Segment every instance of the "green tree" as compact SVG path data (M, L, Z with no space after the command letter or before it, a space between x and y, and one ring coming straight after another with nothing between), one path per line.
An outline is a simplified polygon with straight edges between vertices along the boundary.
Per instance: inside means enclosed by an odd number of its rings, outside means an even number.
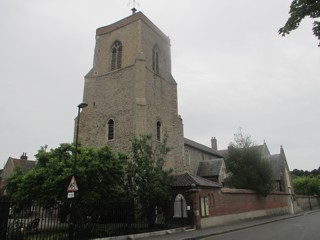
M229 175L225 181L225 184L230 187L239 188L251 189L255 191L260 194L266 195L270 193L274 188L274 184L271 164L265 160L263 160L258 148L254 144L249 135L243 133L241 128L235 136L235 143L231 143L229 147L229 154L226 160L226 167Z
M37 163L31 170L24 174L17 169L7 182L7 190L8 194L13 200L23 202L37 200L49 207L51 207L59 203L61 208L65 208L68 212L67 195L67 188L73 174L74 158L73 153L75 149L74 145L70 144L61 144L58 148L52 149L48 152L46 147L42 147L36 155ZM124 185L123 183L127 158L120 154L116 155L107 147L96 149L89 147L79 147L78 152L77 167L75 171L75 176L79 190L76 194L76 203L80 206L83 213L93 211L96 203L102 203L106 204L118 201L124 196Z
M311 171L310 172L306 170L302 170L294 169L294 170L290 172L293 179L294 178L305 176L320 176L320 166L318 169L314 169Z
M320 176L300 176L302 177L297 177L292 180L295 192L295 193L299 194L312 195L320 195Z
M234 134L234 142L232 142L228 145L236 148L246 148L253 147L255 144L250 135L246 133L244 133L242 127L239 127L238 132Z
M164 170L165 158L170 149L167 146L165 137L163 143L156 141L152 141L152 135L143 135L139 137L133 137L131 141L132 145L132 161L130 161L128 169L128 183L130 187L131 196L141 205L141 212L147 219L149 224L151 225L155 223L155 208L165 208L170 197L170 183L172 179L171 174L171 170Z
M283 36L298 28L300 24L300 23L305 17L309 17L315 19L320 17L320 0L293 0L290 7L290 11L289 12L290 16L287 21L283 27L279 29L279 33ZM313 29L313 33L320 41L320 21L314 21L312 31ZM320 47L320 42L319 45Z
M306 171L302 170L295 169L291 171L291 174L292 178L300 177L305 175L305 172Z

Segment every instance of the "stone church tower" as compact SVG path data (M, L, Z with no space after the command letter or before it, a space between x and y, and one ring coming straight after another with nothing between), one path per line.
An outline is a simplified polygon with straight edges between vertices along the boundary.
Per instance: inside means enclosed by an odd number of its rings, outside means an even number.
M113 24L96 29L96 46L95 46L93 67L85 77L83 101L89 105L83 109L80 116L79 135L79 142L85 146L101 147L107 145L117 152L129 153L130 147L130 140L133 135L152 134L154 141L162 141L165 135L168 134L168 146L172 148L167 157L167 168L173 168L175 173L183 171L183 150L184 144L182 119L178 114L177 91L177 84L171 74L171 62L170 39L142 13L138 12Z

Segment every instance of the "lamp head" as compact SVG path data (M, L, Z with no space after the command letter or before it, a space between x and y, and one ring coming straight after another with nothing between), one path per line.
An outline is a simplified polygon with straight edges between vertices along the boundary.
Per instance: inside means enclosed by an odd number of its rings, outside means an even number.
M89 105L87 103L83 102L78 105L79 110L81 107L81 109L86 107Z

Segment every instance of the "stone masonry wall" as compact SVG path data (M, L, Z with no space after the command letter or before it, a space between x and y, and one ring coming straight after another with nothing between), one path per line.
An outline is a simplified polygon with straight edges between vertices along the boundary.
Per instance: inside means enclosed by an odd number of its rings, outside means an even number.
M296 199L298 207L300 207L302 211L312 210L316 209L320 209L320 197L315 196L301 195L296 195Z
M199 162L205 160L210 160L218 157L216 157L210 154L187 145L185 145L184 148L184 163L183 161L184 169L187 171L191 174L196 175L198 170Z
M162 140L167 133L168 146L171 150L167 157L166 168L171 168L177 172L184 171L181 167L183 156L183 130L182 119L178 114L177 85L171 74L170 42L167 38L151 27L143 20L136 20L118 28L107 28L114 29L110 32L98 30L104 33L96 36L96 43L93 67L85 78L84 95L83 100L89 105L81 111L79 131L79 142L86 146L100 147L108 144L113 150L126 153L130 153L130 140L133 135L153 134L155 142L157 121L161 121L162 131ZM116 39L123 44L122 59L122 67L117 70L111 71L111 46ZM159 49L159 75L152 71L152 50L156 44ZM111 141L107 141L107 122L111 117L115 123L115 138Z

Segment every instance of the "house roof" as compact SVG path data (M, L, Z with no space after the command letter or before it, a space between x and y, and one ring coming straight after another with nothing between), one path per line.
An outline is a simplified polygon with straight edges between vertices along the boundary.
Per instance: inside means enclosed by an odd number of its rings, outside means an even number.
M20 167L21 171L23 172L27 172L29 170L35 165L36 161L28 160L24 159L12 158L10 156L10 158L14 165L14 167Z
M200 161L199 164L197 172L197 175L201 177L206 177L219 176L220 174L221 167L224 160L225 159L221 158L219 159L215 159Z
M265 156L270 155L269 149L268 148L265 142L264 144L260 145L256 145L249 148L257 149L257 151L261 153L262 156ZM222 150L218 150L217 152L224 157L227 157L229 154L229 149L224 149Z
M282 154L273 154L271 155L267 146L265 142L263 145L258 145L251 147L261 153L262 159L267 160L271 164L273 175L275 180L280 180L283 174L285 164L284 160L281 155ZM229 150L227 149L223 150L219 150L218 152L225 157L227 157L229 154Z
M252 147L255 148L260 152L262 156L269 155L270 155L269 149L268 148L265 142L263 145L257 145Z
M271 165L273 173L273 176L275 180L280 180L283 174L283 163L281 159L281 155L279 154L272 154L274 155L264 156L263 159L268 161Z
M215 156L218 157L223 157L222 155L217 152L219 151L214 150L211 148L196 142L191 140L187 138L184 138L184 144L186 145L200 150Z
M228 149L222 149L224 150L219 150L217 151L220 155L224 157L224 158L228 156L229 152Z
M215 187L219 188L222 187L221 184L208 180L198 176L193 175L187 172L183 174L176 176L176 180L170 185L173 187L190 187L190 188L194 185L198 187Z

